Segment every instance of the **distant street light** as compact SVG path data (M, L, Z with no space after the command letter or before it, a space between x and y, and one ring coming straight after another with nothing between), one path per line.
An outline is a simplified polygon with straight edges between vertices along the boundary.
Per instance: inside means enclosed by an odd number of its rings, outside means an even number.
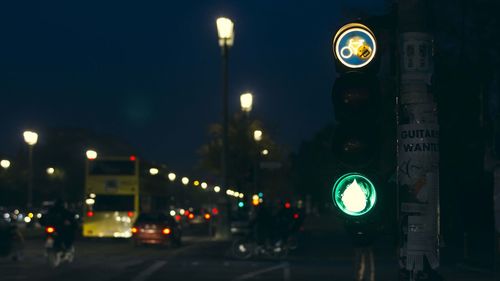
M220 188L219 186L215 186L214 188L214 192L219 193L221 189Z
M184 185L188 185L189 183L189 179L187 177L183 177L181 180L182 184Z
M33 148L35 144L36 144L38 139L38 135L36 132L30 131L24 131L23 134L24 141L28 144L29 150L29 167L28 182L27 203L27 207L31 209L33 202Z
M92 150L87 150L86 152L86 156L88 160L94 160L98 157L96 156L98 155L96 151Z
M170 181L174 181L176 178L176 174L172 172L168 174L168 178Z
M159 172L160 171L156 168L150 168L149 171L150 174L153 175L153 176L158 174Z
M46 169L47 174L49 175L53 175L55 173L55 169L52 167L50 167Z
M229 124L228 101L229 90L228 81L228 54L229 48L234 44L234 24L229 18L220 17L216 21L219 45L222 49L223 69L223 112L223 129L222 152L222 185L227 187L228 181L227 167L228 165L228 131ZM219 229L218 236L223 239L228 238L230 234L229 227L229 218L227 215L230 212L225 212L227 202L222 198L221 205L222 203L221 209L226 215L220 216L218 228Z
M260 130L255 130L254 133L254 140L257 141L257 142L262 140L263 132Z
M5 159L2 159L0 162L0 166L5 169L8 169L9 168L11 164L9 160Z
M249 113L252 109L253 99L253 95L250 93L248 92L241 95L240 96L240 100L241 110L246 113Z
M265 156L269 154L269 150L265 149L261 151L261 154Z
M206 182L202 182L201 184L201 188L204 189L205 189L209 186L208 185Z

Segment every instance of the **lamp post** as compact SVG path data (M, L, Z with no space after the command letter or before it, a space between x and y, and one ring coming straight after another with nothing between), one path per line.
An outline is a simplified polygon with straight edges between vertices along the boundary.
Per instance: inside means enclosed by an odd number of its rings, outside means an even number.
M229 18L220 17L216 21L219 43L222 51L223 67L223 133L222 165L222 183L223 187L227 187L228 181L227 169L228 163L228 52L234 41L234 24ZM224 239L229 237L229 225L227 212L224 212L227 214L220 217L219 224L220 233L219 234L220 238ZM227 202L220 202L225 206Z
M29 150L29 161L28 182L27 203L27 207L31 209L33 202L33 148L35 144L36 144L38 139L38 135L36 132L30 131L24 131L23 134L24 141L28 144Z

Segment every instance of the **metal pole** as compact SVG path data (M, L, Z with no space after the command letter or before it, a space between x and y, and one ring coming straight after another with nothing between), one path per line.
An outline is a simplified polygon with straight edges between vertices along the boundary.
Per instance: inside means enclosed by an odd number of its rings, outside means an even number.
M29 145L29 162L28 179L28 183L27 202L27 208L30 209L33 205L33 145Z
M222 186L223 190L228 188L228 173L227 169L228 165L228 134L229 120L228 116L229 112L228 107L228 90L229 92L228 83L228 49L227 42L224 42L222 48L223 70L223 97L222 95L223 103L223 119L222 162ZM220 202L220 213L218 221L217 237L220 239L229 239L229 227L230 209L229 202L223 192Z
M439 132L436 103L430 90L433 72L433 39L429 31L429 20L427 0L399 0L398 13L400 67L398 131L398 196L400 244L400 280L433 280L432 276L436 275L435 271L439 266Z

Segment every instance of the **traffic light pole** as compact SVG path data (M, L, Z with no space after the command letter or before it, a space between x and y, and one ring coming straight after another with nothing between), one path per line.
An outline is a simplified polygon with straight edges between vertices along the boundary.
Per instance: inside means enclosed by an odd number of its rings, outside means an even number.
M433 280L436 275L435 269L439 266L439 132L437 113L437 107L430 89L433 70L433 44L432 37L429 31L429 20L427 1L423 0L399 0L398 11L398 19L400 50L398 113L398 196L400 243L400 280Z

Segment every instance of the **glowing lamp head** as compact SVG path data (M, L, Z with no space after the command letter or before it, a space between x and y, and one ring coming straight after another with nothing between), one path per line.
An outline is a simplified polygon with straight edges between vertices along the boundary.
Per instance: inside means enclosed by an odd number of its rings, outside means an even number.
M375 187L369 179L361 174L357 173L350 173L342 176L336 181L332 190L332 199L335 205L344 213L351 216L360 216L369 212L374 206L376 202L376 192Z
M87 150L86 152L86 156L88 160L93 160L97 158L97 152L93 150Z
M257 142L262 140L263 133L262 130L255 130L253 134L255 142L256 140Z
M160 171L156 168L150 168L149 171L150 175L157 175L159 172Z
M234 25L233 21L229 19L224 17L219 17L216 21L217 28L219 40L219 46L223 47L224 46L232 46L234 41Z
M188 185L189 183L189 179L187 177L183 177L181 180L182 184L184 185Z
M168 178L170 181L174 181L176 178L176 174L171 172L171 173L168 174Z
M9 160L4 159L0 161L0 166L5 169L9 168L11 164Z
M168 235L171 233L171 229L169 228L164 228L162 231L163 234Z
M243 112L250 112L252 109L253 99L253 95L250 93L245 93L240 96L240 102L241 108Z
M36 132L30 131L25 131L24 133L23 131L23 136L24 140L28 145L32 146L36 144L38 139L38 134Z

